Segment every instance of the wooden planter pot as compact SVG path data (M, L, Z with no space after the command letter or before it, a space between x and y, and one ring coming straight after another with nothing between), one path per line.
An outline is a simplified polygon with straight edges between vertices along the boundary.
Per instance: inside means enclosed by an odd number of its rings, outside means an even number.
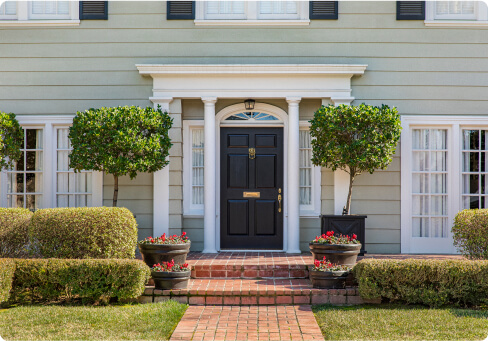
M327 260L334 264L340 265L344 265L352 267L356 264L357 258L361 248L361 244L328 244L310 243L309 247L315 260L323 260L324 256L326 260Z
M340 289L345 288L346 279L350 271L315 271L309 270L309 276L312 283L313 288L326 289Z
M329 231L333 231L337 234L349 235L356 234L358 239L362 246L361 248L360 255L364 255L365 251L365 219L368 217L365 215L321 215L321 233L323 234Z
M151 275L154 281L156 289L161 289L165 290L170 289L186 289L188 285L188 282L190 278L191 270L179 272L164 272L152 271Z
M152 268L154 264L165 262L169 262L173 259L176 264L182 264L186 263L187 254L189 253L191 242L183 244L138 244L140 252L143 256L143 260L148 266Z

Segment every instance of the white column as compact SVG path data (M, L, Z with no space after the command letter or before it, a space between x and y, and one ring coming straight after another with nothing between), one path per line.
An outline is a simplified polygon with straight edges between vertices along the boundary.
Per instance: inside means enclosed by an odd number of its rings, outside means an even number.
M343 209L346 206L348 193L349 185L350 178L348 173L340 169L339 169L334 172L334 214L338 215L342 215ZM352 97L341 97L339 98L331 98L331 101L335 107L343 104L349 105L355 99ZM324 99L322 102L324 103Z
M216 129L215 124L215 104L218 98L214 97L203 97L202 100L204 103L204 248L203 253L217 253L216 246L216 138L215 133Z
M169 234L169 165L168 165L161 170L160 170L153 173L153 236L159 236L164 233ZM169 106L173 99L172 97L162 97L158 98L156 97L151 99L156 109L159 104L162 110L169 113Z
M288 237L287 239L288 243L286 253L300 253L299 243L300 235L299 195L299 103L301 99L300 97L293 97L291 98L286 98L288 105L288 114L289 118L288 123L288 193L283 194L287 196L288 208Z

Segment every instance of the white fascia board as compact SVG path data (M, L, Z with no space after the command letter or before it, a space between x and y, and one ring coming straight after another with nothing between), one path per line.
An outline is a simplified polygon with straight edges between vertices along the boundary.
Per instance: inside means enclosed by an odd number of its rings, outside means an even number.
M18 114L20 115L16 115L16 119L18 120L20 124L44 124L48 122L54 125L59 124L72 124L73 119L75 115L24 115Z
M189 74L193 75L198 74L284 74L288 75L293 74L302 74L317 75L321 74L336 75L340 74L357 75L362 75L368 66L364 64L274 64L270 65L264 64L216 64L212 65L190 64L135 64L141 75L156 75L161 74L176 75Z

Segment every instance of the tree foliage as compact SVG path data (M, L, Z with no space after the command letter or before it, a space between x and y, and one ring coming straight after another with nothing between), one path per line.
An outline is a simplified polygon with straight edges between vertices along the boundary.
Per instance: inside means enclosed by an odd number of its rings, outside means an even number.
M22 154L20 150L23 146L24 140L24 132L16 118L15 114L11 113L4 113L0 111L0 169L6 168L10 169L14 167L14 162L21 158Z
M129 175L131 179L135 178L138 172L155 172L165 167L169 162L167 158L169 150L172 145L168 132L172 125L172 120L167 112L162 112L161 108L155 109L150 107L144 108L133 106L122 106L96 109L90 109L76 114L69 135L73 149L70 155L70 165L75 171L88 170L102 171L113 175L115 183L114 190L114 207L117 203L118 185L118 176Z
M396 108L389 108L386 104L379 107L362 104L358 106L346 105L321 107L315 112L314 117L311 121L310 133L313 138L312 143L313 156L312 163L317 166L327 167L333 170L341 169L350 174L350 182L346 213L349 213L354 178L364 172L372 173L377 169L384 169L390 164L401 134L400 117Z

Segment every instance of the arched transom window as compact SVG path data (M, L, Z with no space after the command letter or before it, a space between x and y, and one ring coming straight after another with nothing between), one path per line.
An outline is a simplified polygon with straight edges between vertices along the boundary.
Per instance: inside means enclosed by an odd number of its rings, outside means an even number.
M278 117L274 116L271 114L260 112L252 112L248 111L250 112L244 112L236 113L231 115L224 120L229 121L246 121L250 122L255 121L280 121Z

